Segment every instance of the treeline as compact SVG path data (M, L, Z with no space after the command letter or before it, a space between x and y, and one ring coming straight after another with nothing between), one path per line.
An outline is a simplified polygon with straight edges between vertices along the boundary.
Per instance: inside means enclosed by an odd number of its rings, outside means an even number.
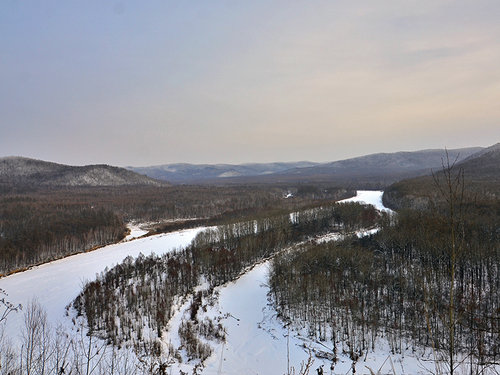
M3 197L0 203L0 273L4 274L10 271L45 262L61 257L77 253L83 250L116 242L124 237L127 230L123 221L118 215L106 209L67 202L55 205L51 202L29 198L13 198Z
M330 202L350 197L355 195L355 191L336 186L328 185L317 187L306 185L291 186L285 185L253 185L217 186L177 185L164 187L148 186L94 187L56 188L33 187L33 189L22 193L10 193L3 196L52 202L56 205L69 202L103 208L114 212L120 216L126 221L136 220L147 221L160 221L166 219L207 218L222 214L242 212L243 217L249 213L260 212L267 209L295 209L313 204L317 206L321 202ZM292 199L282 199L288 191L297 192Z
M443 362L455 367L454 358L461 357L482 368L500 362L500 229L500 204L483 206L471 202L455 209L462 214L452 222L445 207L432 211L405 210L398 213L397 218L387 218L378 233L368 238L358 239L354 237L343 242L317 245L304 245L300 251L278 255L273 259L270 280L273 301L282 319L306 330L310 336L329 343L333 360L342 352L349 353L354 361L376 347L378 338L386 338L393 353L401 353L410 348L415 351L423 347L435 349Z
M281 250L307 238L335 229L347 230L343 222L353 223L358 219L368 226L373 226L379 218L374 208L354 203L337 204L332 207L310 210L292 215L279 215L274 217L221 226L200 233L189 247L184 250L159 256L140 257L135 260L130 259L97 277L95 281L88 283L72 305L78 313L86 318L91 334L97 335L114 345L133 344L139 356L144 354L145 342L156 342L167 328L177 303L188 295L194 296L195 287L203 283L207 286L204 298L210 295L215 287L237 278L246 268L274 255ZM193 299L191 321L195 322L195 330L204 331L197 320L196 312L200 307ZM150 333L155 334L152 341Z
M177 220L174 223L159 225L157 231L168 231L194 225L212 225L229 220L240 220L244 218L286 212L303 207L316 206L354 194L344 189L331 187L322 189L320 196L317 190L303 192L292 199L283 199L285 188L278 186L241 186L223 187L189 186L155 187L151 186L129 186L131 187L67 188L24 187L22 191L8 191L0 197L0 275L6 273L118 241L126 235L125 223L134 220L142 222L160 222L164 220ZM178 219L195 219L185 222Z

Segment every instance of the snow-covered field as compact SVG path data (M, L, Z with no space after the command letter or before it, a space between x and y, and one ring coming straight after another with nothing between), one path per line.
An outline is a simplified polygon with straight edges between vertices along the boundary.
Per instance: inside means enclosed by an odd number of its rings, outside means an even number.
M64 320L65 308L80 292L84 283L95 278L96 274L121 262L128 256L136 257L141 253L147 255L154 253L159 255L188 245L192 240L203 228L196 228L166 234L162 234L107 246L91 252L76 255L35 267L29 270L0 279L0 288L5 290L8 294L8 300L15 304L27 305L32 299L36 299L47 312L49 323L54 326L61 322L67 322L68 318ZM6 332L14 341L18 337L22 326L23 316L22 312L9 314L7 321ZM138 230L134 229L131 234L142 235Z

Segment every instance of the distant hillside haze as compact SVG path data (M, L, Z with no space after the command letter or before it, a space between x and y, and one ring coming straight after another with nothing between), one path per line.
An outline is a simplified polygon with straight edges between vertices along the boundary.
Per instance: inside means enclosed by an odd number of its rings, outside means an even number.
M449 153L449 160L454 175L462 170L463 174L465 192L469 195L481 200L493 200L498 202L500 195L500 142L490 147L485 148L463 159L455 160L453 154ZM424 208L428 206L429 202L441 199L438 194L438 190L436 185L436 181L444 181L442 167L434 170L434 176L428 174L424 176L408 179L404 179L393 184L387 188L384 194L384 203L393 209L410 208Z
M317 183L326 182L346 186L364 188L383 188L403 179L427 175L441 168L447 153L450 160L462 163L469 170L469 174L485 174L484 170L492 171L499 168L495 155L500 151L500 143L488 148L474 147L448 150L438 149L409 152L379 153L327 163L317 163L305 161L291 162L232 164L189 164L185 163L169 164L147 167L132 167L122 168L106 165L71 166L22 157L8 157L0 158L0 185L49 186L137 186L141 185L160 186L168 183L181 184L217 184L304 183Z
M465 187L481 195L484 195L498 200L500 197L500 143L497 143L460 162L459 161L453 169L463 171Z
M121 186L144 185L165 185L165 182L155 180L151 178L126 169L107 165L71 166L27 158L21 157L5 157L0 159L0 185L23 185L46 186Z
M379 153L327 163L307 168L302 168L283 172L283 174L292 174L306 176L330 175L343 176L370 176L379 177L385 175L389 175L410 172L424 173L430 169L441 166L442 161L446 154L445 149L439 149L435 150L426 150L410 152ZM472 147L450 150L448 150L448 155L454 159L462 160L482 150L480 147Z
M491 179L500 180L500 142L490 147L484 149L462 161L457 164L464 170L465 175L472 179Z
M208 165L182 164L169 164L158 166L136 168L128 167L134 171L155 178L169 181L173 183L213 183L217 184L232 183L236 184L240 183L313 182L337 182L341 184L356 184L364 186L368 184L374 184L379 187L388 185L401 179L428 174L431 170L440 168L447 151L443 149L410 152L380 153L326 163L314 163L308 162L286 163L248 164L239 165L225 164ZM482 150L481 146L448 150L448 155L453 159L462 160Z
M185 163L169 164L146 167L127 167L132 171L150 176L150 177L167 181L174 183L193 183L198 182L211 181L219 179L223 180L238 177L270 175L295 168L302 168L314 166L320 164L304 161L298 162L266 163L253 163L237 165L233 164L189 164Z

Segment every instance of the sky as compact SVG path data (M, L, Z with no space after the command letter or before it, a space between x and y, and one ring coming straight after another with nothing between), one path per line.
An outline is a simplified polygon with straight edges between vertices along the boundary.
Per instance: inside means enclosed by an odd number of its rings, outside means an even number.
M310 160L331 161L373 153L491 145L500 141L500 2L496 0L293 1L246 1L192 0L188 1L4 0L0 4L0 156L23 156L73 165L101 163L122 166L144 166L178 162L199 163L235 163Z

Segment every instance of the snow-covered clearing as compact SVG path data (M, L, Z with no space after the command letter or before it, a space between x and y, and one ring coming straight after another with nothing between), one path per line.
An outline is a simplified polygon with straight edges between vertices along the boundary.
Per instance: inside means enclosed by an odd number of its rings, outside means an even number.
M68 322L69 318L64 320L65 308L80 292L84 283L95 278L96 274L121 262L128 256L136 257L141 253L147 255L154 253L159 255L188 245L196 235L205 228L200 227L164 234L157 235L107 246L91 252L79 254L35 267L29 270L0 279L0 288L5 290L8 294L8 300L15 304L27 305L32 299L36 299L47 312L49 322L54 326L61 322ZM17 339L21 330L24 315L20 312L10 314L7 320L6 332L13 340Z
M346 199L339 201L339 203L356 202L373 205L377 210L391 213L395 212L388 208L383 205L382 199L383 191L373 191L357 190L357 196Z
M213 307L208 307L207 312L198 314L198 319L202 320L207 317L215 321L222 321L226 331L226 343L210 343L215 352L205 361L205 367L197 373L210 375L229 374L286 374L289 366L295 368L297 375L302 363L308 362L309 350L313 353L332 353L331 342L322 343L308 339L306 329L300 332L288 330L278 318L268 299L269 289L267 285L269 261L256 266L237 280L215 290L219 293L218 303ZM414 353L409 348L404 354L392 354L387 339L378 338L375 350L364 354L355 364L356 374L370 374L370 369L381 374L427 374L436 372L431 349L421 349ZM324 374L352 374L353 363L348 353L342 353L342 345L338 345L338 360L332 371L331 360L313 355L314 362L309 375L315 374L317 368L323 365ZM185 303L177 314L172 318L168 333L164 336L166 342L179 345L177 331L182 319L189 319L189 303ZM179 373L179 369L190 374L199 361L188 362L184 355L183 364L175 363L170 370L172 374Z
M253 374L281 374L286 372L287 366L287 332L276 319L274 311L269 309L267 297L268 289L267 285L268 263L266 262L257 266L236 281L220 289L219 305L210 311L209 315L218 316L227 316L224 320L224 324L227 334L227 342L219 345L213 355L207 360L204 374L232 374L236 373ZM304 357L304 351L293 342L290 346L291 366L300 367L300 362Z
M219 307L208 312L209 316L224 316L231 314L223 320L227 335L227 341L224 345L219 344L214 353L207 361L203 374L287 374L287 357L290 361L289 366L299 370L302 362L307 362L309 355L309 348L318 351L331 352L331 347L327 348L322 343L314 342L304 338L299 333L290 331L287 350L288 331L277 317L275 311L269 303L267 295L269 291L267 281L269 264L266 262L255 267L235 282L220 288ZM326 373L344 374L350 371L352 362L347 355L341 355L334 371L330 372L331 360L315 358L311 373L322 364ZM388 357L389 349L382 350L369 354L366 362L359 361L356 367L357 373L366 373L369 371L363 366L368 366L377 371ZM401 371L401 361L407 373L416 374L418 369L416 358L407 358L403 359L399 356L391 356L395 366L399 364L398 375ZM391 372L389 359L382 369L384 373Z

